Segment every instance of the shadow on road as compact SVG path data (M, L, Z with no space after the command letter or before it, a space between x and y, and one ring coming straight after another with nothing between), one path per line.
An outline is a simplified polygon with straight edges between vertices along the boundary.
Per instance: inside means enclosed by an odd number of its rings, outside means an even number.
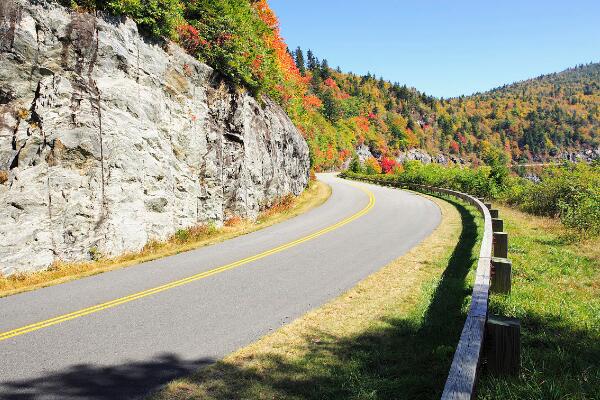
M200 360L193 362L184 361L173 355L164 354L146 362L137 362L109 367L99 367L87 365L78 365L66 370L33 380L16 381L0 384L0 398L4 400L55 399L79 399L102 400L128 399L139 398L156 389L173 379L187 375L204 366L215 362L211 359Z

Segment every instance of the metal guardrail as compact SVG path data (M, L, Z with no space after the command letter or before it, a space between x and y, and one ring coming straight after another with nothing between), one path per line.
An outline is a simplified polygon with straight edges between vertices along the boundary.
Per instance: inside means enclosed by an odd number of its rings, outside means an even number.
M478 372L483 351L488 315L488 307L490 292L494 234L492 224L492 217L490 213L491 204L485 204L479 199L464 193L447 189L424 185L390 182L383 182L373 178L361 178L357 180L403 188L416 191L453 196L473 205L482 214L484 221L484 229L481 247L476 272L471 303L453 359L441 399L446 400L465 400L474 398Z

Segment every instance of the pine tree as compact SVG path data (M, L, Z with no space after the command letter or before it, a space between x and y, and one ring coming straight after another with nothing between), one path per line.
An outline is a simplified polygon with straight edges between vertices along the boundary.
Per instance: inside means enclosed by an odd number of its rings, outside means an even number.
M321 76L323 80L325 80L331 76L329 65L327 59L323 59L323 60L321 64Z
M298 69L301 73L303 75L305 75L306 71L305 60L303 52L301 48L297 47L295 51L295 59L296 65Z
M307 67L310 71L314 71L316 68L316 59L313 52L309 49L307 52Z

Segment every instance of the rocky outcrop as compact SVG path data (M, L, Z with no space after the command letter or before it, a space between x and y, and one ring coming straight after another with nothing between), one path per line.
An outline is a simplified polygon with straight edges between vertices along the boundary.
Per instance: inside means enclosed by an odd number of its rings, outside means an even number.
M368 146L364 144L360 144L356 149L356 153L358 158L361 163L364 163L367 159L372 158L374 157Z
M436 163L441 164L460 164L462 165L466 163L464 159L451 155L448 156L440 153L436 156L432 156L424 150L420 149L411 149L406 151L402 152L396 157L396 161L402 164L408 161L420 161L424 164Z
M592 162L600 159L600 147L595 149L584 149L574 152L564 152L557 155L556 159L574 162Z
M141 38L133 21L72 12L48 0L2 0L0 6L0 194L0 273L40 269L59 259L69 261L89 258L91 252L113 255L139 249L152 239L164 239L179 229L207 222L221 223L232 214L252 218L277 198L289 193L299 194L307 184L309 164L308 147L283 110L267 98L261 104L248 94L233 89L209 67L195 60L174 44L154 43Z

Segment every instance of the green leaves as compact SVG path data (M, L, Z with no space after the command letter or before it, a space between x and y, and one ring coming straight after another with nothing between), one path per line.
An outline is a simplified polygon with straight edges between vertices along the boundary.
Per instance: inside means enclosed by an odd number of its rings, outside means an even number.
M98 1L97 7L102 8L116 15L125 15L131 18L137 23L140 30L144 33L157 37L175 38L175 27L182 19L182 13L183 9L181 3L177 0L107 0L102 1Z

